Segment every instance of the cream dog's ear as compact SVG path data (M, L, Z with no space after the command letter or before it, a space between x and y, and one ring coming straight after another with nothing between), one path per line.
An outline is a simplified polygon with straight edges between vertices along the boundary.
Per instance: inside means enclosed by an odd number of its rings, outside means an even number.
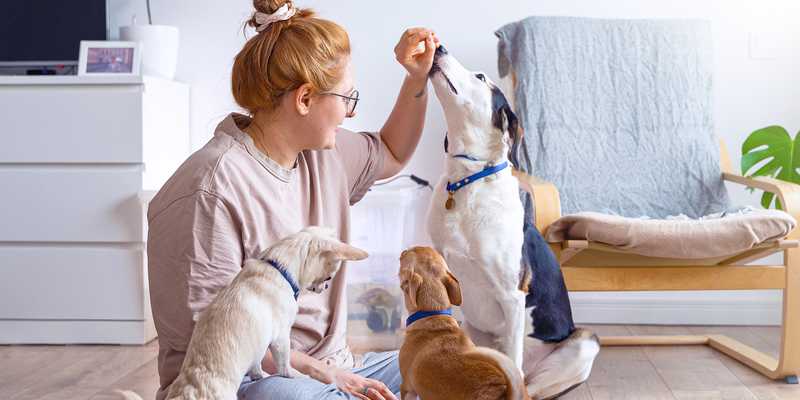
M315 226L309 226L302 230L310 235L309 239L313 245L319 246L319 254L325 258L339 261L346 260L361 260L368 257L368 253L362 250L342 242L337 238L335 230L329 227Z
M449 300L452 305L461 305L462 301L462 296L459 282L455 277L450 271L446 271L446 276L442 278L443 283L445 286L448 296Z
M368 257L368 253L365 251L350 245L334 240L329 240L329 249L323 251L322 254L325 258L342 261L343 260L361 260Z

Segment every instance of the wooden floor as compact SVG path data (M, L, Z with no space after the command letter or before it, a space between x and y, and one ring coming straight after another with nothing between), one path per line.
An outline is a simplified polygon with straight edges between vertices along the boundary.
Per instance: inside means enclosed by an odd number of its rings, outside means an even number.
M579 400L704 399L767 399L800 400L800 385L789 385L768 380L733 360L704 346L680 347L603 347L588 382L561 398ZM118 399L112 389L122 388L136 391L146 399L151 399L157 387L156 342L143 346L0 346L0 400L45 399ZM777 327L678 327L618 325L613 326L595 325L589 328L602 335L649 334L694 334L711 332L726 334L768 353L776 353L780 339Z

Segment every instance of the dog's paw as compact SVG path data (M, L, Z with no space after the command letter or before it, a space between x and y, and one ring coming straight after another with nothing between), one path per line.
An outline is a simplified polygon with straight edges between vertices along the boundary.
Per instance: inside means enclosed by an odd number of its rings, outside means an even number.
M414 392L407 392L401 394L401 400L419 400L419 399L418 395Z
M248 372L248 376L254 381L258 380L263 379L269 376L269 374L264 371L260 368L256 369L252 369Z

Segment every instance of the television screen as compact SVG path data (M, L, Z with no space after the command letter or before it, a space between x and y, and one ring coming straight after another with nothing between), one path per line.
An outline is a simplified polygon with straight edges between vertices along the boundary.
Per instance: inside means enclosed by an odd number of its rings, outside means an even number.
M28 64L32 65L62 63L78 63L80 40L107 40L107 30L106 0L81 0L75 1L53 0L0 0L0 64Z

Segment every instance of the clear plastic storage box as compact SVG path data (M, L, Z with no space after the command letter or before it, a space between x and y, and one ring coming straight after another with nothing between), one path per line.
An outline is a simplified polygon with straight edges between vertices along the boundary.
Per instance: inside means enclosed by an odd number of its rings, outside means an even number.
M347 275L348 294L348 340L354 352L393 350L398 349L402 341L403 322L407 315L404 306L398 278L399 257L402 251L411 246L429 244L424 224L430 197L430 190L407 180L397 181L381 186L374 186L361 201L351 208L351 244L367 251L371 255L365 260L349 263Z

